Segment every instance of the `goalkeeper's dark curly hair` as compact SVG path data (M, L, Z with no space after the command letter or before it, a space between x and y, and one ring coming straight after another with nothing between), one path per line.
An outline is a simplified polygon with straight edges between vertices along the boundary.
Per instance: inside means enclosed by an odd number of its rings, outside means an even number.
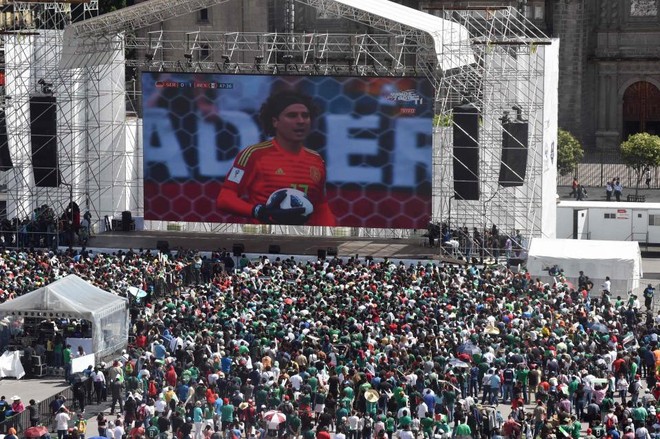
M306 106L310 113L310 117L312 121L318 114L318 109L310 97L296 91L288 90L272 94L262 105L260 109L259 119L261 123L262 127L266 134L271 136L275 135L275 130L272 123L272 119L278 117L282 112L286 108L290 105L297 104L302 104Z

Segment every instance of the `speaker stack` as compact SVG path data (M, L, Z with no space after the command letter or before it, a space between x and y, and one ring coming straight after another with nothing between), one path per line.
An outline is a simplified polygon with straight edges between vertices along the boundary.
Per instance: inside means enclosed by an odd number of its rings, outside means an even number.
M232 247L232 252L233 256L238 257L239 257L243 255L245 251L245 247L243 243L234 243Z
M525 177L528 157L528 122L522 119L522 114L518 106L513 108L518 110L517 120L509 120L507 112L502 119L503 132L502 135L502 151L499 178L499 185L503 187L514 187L523 185Z
M453 165L454 187L454 197L458 200L479 200L480 193L479 188L479 113L477 108L470 104L459 106L453 108Z
M30 97L30 116L31 130L32 164L36 187L58 187L61 182L61 176L58 163L57 128L56 118L57 110L55 97L48 95L36 95Z

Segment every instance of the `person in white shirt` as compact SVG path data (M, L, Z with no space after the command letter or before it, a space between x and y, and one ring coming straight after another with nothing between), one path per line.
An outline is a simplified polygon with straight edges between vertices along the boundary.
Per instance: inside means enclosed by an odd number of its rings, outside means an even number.
M650 439L650 434L648 430L645 426L641 426L635 430L635 438L640 439Z
M115 427L114 422L110 421L108 421L108 426L106 430L106 437L109 439L114 439L114 433Z
M417 418L422 419L426 417L428 410L428 406L422 399L421 401L417 406L416 411L417 409Z
M359 435L359 427L360 419L357 415L355 411L347 418L348 433L349 433L348 439L358 439Z
M68 422L71 420L68 409L66 407L62 406L59 410L55 417L56 427L57 432L58 436L58 439L63 439L68 430Z
M105 394L106 383L105 376L102 370L97 367L94 372L90 375L94 385L94 390L96 394L97 404L101 404L101 399L105 400L106 392Z
M163 394L160 394L155 402L154 407L154 411L158 412L159 413L163 413L166 411L167 407L167 403L164 398Z
M399 439L415 439L415 438L412 432L408 429L403 429L405 430L399 430L398 435L399 433Z
M606 276L606 278L602 286L603 291L611 292L611 282L609 276Z
M112 439L122 439L123 434L124 436L125 431L123 427L122 422L119 418L115 421L115 425L114 432L113 431L114 438Z
M298 374L293 374L289 379L291 383L292 387L295 391L299 391L303 381L302 377Z

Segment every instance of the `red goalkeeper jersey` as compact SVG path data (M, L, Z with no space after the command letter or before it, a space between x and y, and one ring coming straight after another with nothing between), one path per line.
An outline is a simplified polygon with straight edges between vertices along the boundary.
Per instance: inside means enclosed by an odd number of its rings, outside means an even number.
M239 153L226 177L217 200L218 208L238 215L250 217L255 204L265 204L269 196L278 189L293 188L304 191L314 207L314 211L305 225L335 226L335 218L329 208L325 191L326 177L325 163L319 154L306 148L294 153L283 149L273 139L250 146Z

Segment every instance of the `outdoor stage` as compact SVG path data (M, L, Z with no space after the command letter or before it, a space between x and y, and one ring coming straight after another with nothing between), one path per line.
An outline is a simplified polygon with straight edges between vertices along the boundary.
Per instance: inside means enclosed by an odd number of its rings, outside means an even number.
M338 257L348 257L358 255L362 257L371 256L376 258L411 259L440 259L441 248L428 246L428 238L420 236L396 239L341 237L312 237L281 235L237 234L197 233L154 231L142 231L120 232L113 231L95 235L88 243L88 248L125 249L157 249L159 241L167 241L170 251L179 248L208 252L224 249L231 251L234 243L243 243L246 253L257 254L268 254L269 246L274 245L280 246L280 255L317 255L319 249L337 248Z

